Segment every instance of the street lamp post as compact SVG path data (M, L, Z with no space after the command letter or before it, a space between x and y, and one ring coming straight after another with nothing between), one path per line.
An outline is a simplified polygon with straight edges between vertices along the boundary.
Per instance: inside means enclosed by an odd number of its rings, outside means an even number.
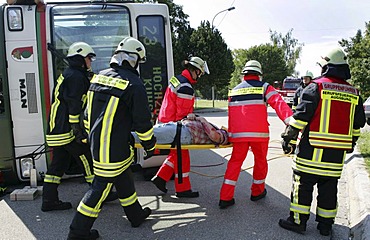
M234 5L233 7L231 7L227 9L225 9L215 14L213 18L211 23L212 31L212 33L214 29L214 25L213 24L216 17L221 13L227 11L231 11L235 9ZM214 98L214 86L212 86L212 104L213 108L215 107Z
M218 15L223 12L227 11L231 11L235 9L235 7L231 7L227 9L225 9L215 14L213 18L211 23L212 29L213 31L214 25L213 24L215 19L217 16Z

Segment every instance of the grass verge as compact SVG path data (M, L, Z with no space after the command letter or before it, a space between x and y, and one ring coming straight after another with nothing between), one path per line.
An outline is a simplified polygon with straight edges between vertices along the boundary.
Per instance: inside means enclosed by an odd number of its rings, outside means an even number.
M228 101L226 100L216 100L212 101L212 100L199 99L195 101L195 109L199 109L216 108L227 109L228 105Z
M360 151L365 161L365 163L367 167L368 172L370 173L370 132L368 131L364 131L366 132L362 132L360 137L357 143Z

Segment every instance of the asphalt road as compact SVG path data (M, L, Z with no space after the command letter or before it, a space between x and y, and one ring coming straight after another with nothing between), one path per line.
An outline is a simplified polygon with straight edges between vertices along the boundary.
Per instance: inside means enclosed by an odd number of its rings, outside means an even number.
M282 156L282 151L280 147L280 134L284 129L284 125L278 118L273 110L269 109L270 134L269 163L269 171L267 179L267 195L265 199L255 202L249 201L252 178L253 154L249 152L243 166L245 170L240 174L235 193L236 205L222 211L218 207L219 193L231 148L212 150L191 150L192 167L191 180L193 190L200 191L200 197L195 199L177 199L174 195L174 184L171 180L167 185L169 191L165 196L151 183L145 180L140 172L135 173L136 187L141 205L150 207L153 211L152 215L138 228L131 228L118 201L111 203L105 204L93 227L99 230L102 239L211 239L215 240L230 239L266 240L275 239L331 239L340 240L349 239L348 217L348 198L345 175L340 182L339 191L339 211L332 237L322 237L316 229L315 214L316 203L312 203L311 214L305 235L293 233L283 229L278 226L279 219L288 217L289 211L292 170L291 169L291 158ZM68 229L78 203L88 188L81 177L72 179L64 180L59 188L60 199L72 202L74 209L64 211L43 213L40 209L41 205L41 196L32 201L18 201L12 202L7 194L0 203L0 239L66 239ZM221 112L200 114L219 126L227 126L227 112Z

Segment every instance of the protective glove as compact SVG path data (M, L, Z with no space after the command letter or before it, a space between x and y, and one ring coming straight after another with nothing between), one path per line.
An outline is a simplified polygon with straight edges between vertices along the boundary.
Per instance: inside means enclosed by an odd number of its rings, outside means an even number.
M282 139L283 138L282 142L282 146L284 154L294 154L296 148L296 144L295 143L298 137L299 131L299 129L293 127L289 125L288 125L285 130L281 135Z
M150 140L146 141L141 141L141 145L143 146L144 150L144 160L146 160L153 156L154 154L156 142L156 139L154 135L153 136Z
M88 136L85 130L81 127L79 123L74 123L76 124L71 124L71 127L73 131L74 136L75 134L75 139L77 143L84 144L86 143L87 136Z
M356 145L356 143L358 139L358 137L352 137L352 148L350 150L346 150L346 153L353 153L354 149Z

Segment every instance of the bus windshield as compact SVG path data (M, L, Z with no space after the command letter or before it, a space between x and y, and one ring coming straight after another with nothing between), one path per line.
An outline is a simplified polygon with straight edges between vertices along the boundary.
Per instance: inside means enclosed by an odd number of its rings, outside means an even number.
M131 36L130 18L128 9L124 6L110 5L92 5L72 5L68 6L60 5L53 6L51 15L53 25L52 40L54 47L61 53L66 56L70 45L75 42L86 42L93 48L97 56L96 61L92 62L92 70L96 72L109 67L110 59L119 42L126 36ZM55 72L57 77L63 71L66 66L61 59L56 59L55 66L56 70Z

